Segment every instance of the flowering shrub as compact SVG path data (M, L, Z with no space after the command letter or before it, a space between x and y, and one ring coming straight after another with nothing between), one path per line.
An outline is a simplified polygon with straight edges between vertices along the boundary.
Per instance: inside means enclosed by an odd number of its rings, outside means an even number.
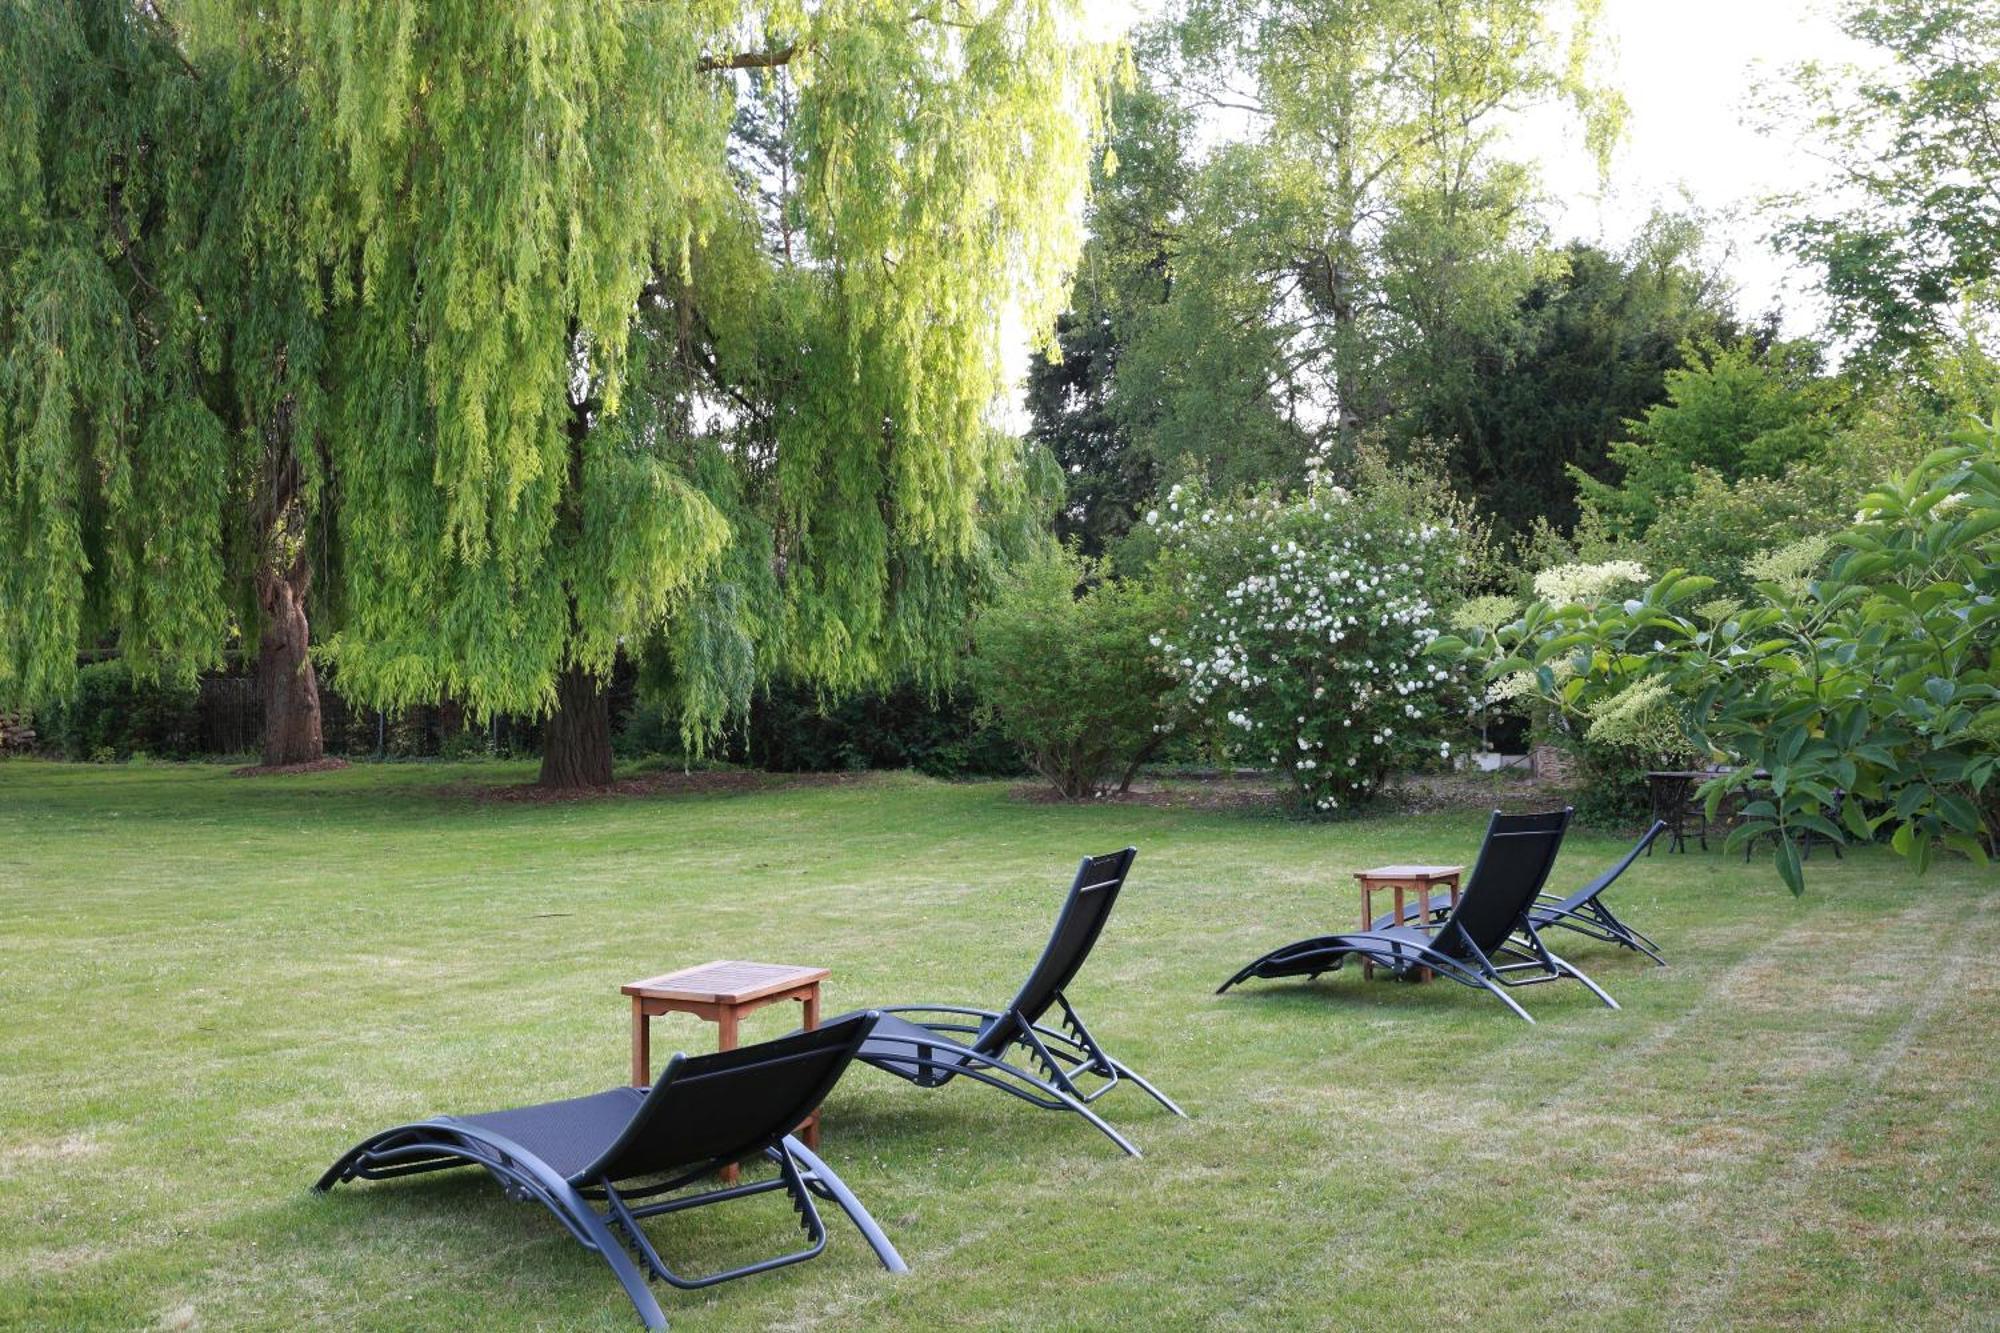
M1302 807L1328 813L1363 801L1388 775L1451 754L1447 736L1462 727L1467 699L1456 672L1426 653L1468 576L1469 533L1462 513L1427 488L1386 480L1357 494L1318 481L1296 499L1217 502L1180 486L1167 497L1167 512L1147 515L1162 539L1162 560L1178 592L1179 619L1156 639L1193 713L1207 718L1235 754L1285 772Z
M1565 754L1576 786L1573 796L1578 821L1595 826L1614 826L1633 820L1645 810L1645 771L1686 766L1695 747L1682 733L1670 704L1652 690L1596 691L1572 708L1551 706L1533 672L1523 669L1502 677L1488 686L1487 707L1505 704L1527 714L1537 738ZM1538 605L1568 608L1576 615L1587 615L1608 604L1615 606L1647 584L1649 576L1644 566L1630 559L1608 559L1595 562L1565 563L1541 570L1532 581ZM1568 684L1576 673L1570 659L1559 657L1550 663L1550 691L1582 689ZM1455 619L1453 629L1497 632L1505 622L1470 625L1461 617Z
M1852 524L1832 537L1797 540L1746 564L1755 595L1746 602L1712 599L1713 580L1673 571L1630 600L1528 606L1519 621L1437 640L1435 654L1483 663L1488 676L1583 723L1589 736L1658 752L1682 745L1727 769L1703 788L1711 810L1732 790L1751 796L1729 846L1764 833L1777 834L1777 870L1795 893L1804 888L1796 834L1807 831L1840 843L1890 834L1892 845L1921 870L1940 847L1984 861L2000 837L2000 444L1998 419L1868 494Z

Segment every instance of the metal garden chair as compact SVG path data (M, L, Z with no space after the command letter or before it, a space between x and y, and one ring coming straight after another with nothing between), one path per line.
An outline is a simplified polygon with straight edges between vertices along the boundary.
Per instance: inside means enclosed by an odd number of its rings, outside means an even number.
M1549 893L1539 893L1527 916L1537 930L1559 927L1645 954L1663 967L1667 964L1653 941L1618 918L1602 900L1603 892L1629 869L1671 825L1666 820L1656 820L1634 845L1610 869L1564 899ZM1423 905L1421 914L1425 920L1441 920L1450 913L1450 900L1447 894L1433 894ZM1376 918L1370 929L1381 930L1396 924L1393 912Z

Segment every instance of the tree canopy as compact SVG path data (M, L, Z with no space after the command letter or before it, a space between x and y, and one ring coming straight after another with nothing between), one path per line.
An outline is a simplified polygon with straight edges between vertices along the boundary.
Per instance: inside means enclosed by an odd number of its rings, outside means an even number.
M1622 104L1590 76L1595 5L1384 3L1365 5L1189 0L1134 37L1142 84L1116 103L1111 156L1118 170L1093 193L1091 234L1059 360L1038 370L1030 392L1038 437L1055 447L1073 484L1069 522L1093 549L1127 531L1145 493L1179 476L1222 488L1300 484L1314 457L1345 457L1370 436L1413 437L1453 402L1474 396L1477 361L1510 341L1531 292L1560 275L1563 259L1541 244L1533 169L1510 156L1504 132L1511 117L1550 100L1566 103L1600 152L1618 135ZM1200 125L1217 116L1241 123L1242 134L1205 147Z
M5 8L10 136L1 164L7 477L0 690L27 701L66 689L79 639L101 626L128 654L187 670L212 663L233 625L220 594L240 513L278 506L248 563L311 571L343 694L379 705L455 696L473 713L549 711L564 671L601 678L620 647L666 653L691 739L745 703L756 672L776 665L840 687L939 659L955 635L993 510L1030 489L1036 470L990 424L1005 309L1045 327L1074 260L1108 53L1081 42L1068 0L997 0L979 4L624 2L596 6L291 3L190 5L178 32L146 6L85 1Z
M1779 201L1786 212L1776 238L1781 246L1820 271L1833 334L1852 343L1861 362L1878 367L1923 358L1968 306L1989 320L2000 305L2000 125L1993 110L2000 101L2000 10L1985 0L1849 0L1840 11L1845 32L1879 58L1868 67L1804 65L1767 110L1773 121L1794 131L1833 166L1828 189Z

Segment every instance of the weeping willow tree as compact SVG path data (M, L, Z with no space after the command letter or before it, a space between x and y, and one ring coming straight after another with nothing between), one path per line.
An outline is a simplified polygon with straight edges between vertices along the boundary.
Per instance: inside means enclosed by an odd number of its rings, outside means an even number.
M113 643L138 678L189 683L234 641L258 648L267 703L266 760L280 764L320 756L318 705L303 608L312 568L306 526L319 474L310 457L319 426L325 340L301 185L321 173L272 169L312 157L291 89L269 79L256 86L257 116L233 117L226 87L248 94L248 71L198 64L156 6L98 0L0 4L0 707L38 704L73 688L79 647Z
M96 138L75 182L36 181L16 151L7 179L56 240L109 276L101 304L69 313L86 328L52 343L27 300L8 300L6 339L28 368L8 371L9 549L36 553L0 604L10 694L59 692L79 637L100 624L135 658L198 668L227 631L229 586L290 592L302 680L306 591L345 695L384 707L454 696L475 716L506 710L547 716L543 782L571 786L610 778L604 683L619 652L641 657L696 745L744 707L757 679L779 670L838 689L943 666L992 542L991 513L1032 487L1034 469L989 424L1006 308L1046 328L1073 255L1105 55L1077 40L1075 5L1058 0L740 5L702 0L469 6L305 0L262 6L207 0L169 30L151 7L76 6L147 52L145 84L104 98L41 87L65 78L37 61L8 115L63 104ZM122 281L125 187L105 175L159 176L158 271ZM114 467L179 380L209 448L185 425L161 442L166 461L112 497ZM142 543L134 569L89 560L86 546ZM141 505L172 510L173 541L155 552ZM134 76L119 53L98 62L110 84ZM148 577L171 586L170 605L139 596ZM158 111L179 97L194 134Z

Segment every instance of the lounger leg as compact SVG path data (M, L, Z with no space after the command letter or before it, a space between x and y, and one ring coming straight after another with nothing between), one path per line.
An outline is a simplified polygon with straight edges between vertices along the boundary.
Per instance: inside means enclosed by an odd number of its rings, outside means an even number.
M1536 1022L1529 1013L1502 988L1489 979L1479 975L1478 983L1499 999L1523 1019L1531 1024Z
M603 1218L574 1188L508 1142L489 1136L465 1137L460 1144L436 1140L409 1145L438 1153L438 1163L417 1165L419 1171L458 1165L477 1165L494 1175L510 1198L543 1202L578 1242L598 1253L611 1268L645 1326L653 1330L668 1329L668 1321L643 1272ZM436 1126L427 1125L387 1131L364 1141L337 1160L313 1187L323 1193L366 1165L370 1154L387 1141L409 1138L413 1129L435 1134Z
M1545 949L1546 956L1556 965L1557 970L1580 981L1609 1008L1616 1010L1621 1008L1608 994L1583 972Z
M1620 923L1619 930L1622 939L1628 946L1650 958L1656 965L1664 967L1669 965L1654 943L1638 931Z
M1602 901L1588 904L1595 912L1606 929L1616 936L1622 945L1644 954L1661 966L1668 965L1652 941L1617 917Z
M1139 1149L1086 1105L1071 1095L1052 1085L1043 1085L1047 1090L1085 1118L1129 1155L1136 1158L1144 1156Z
M1029 1074L1003 1062L972 1053L969 1057L988 1067L998 1069L1029 1084L1085 1118L1129 1155L1136 1158L1144 1155L1133 1144L1083 1102L1058 1086L1035 1078ZM997 1078L989 1078L992 1085L1038 1105L1046 1105L1018 1088ZM960 1058L969 1058L962 1053Z
M578 1229L586 1235L611 1268L648 1330L668 1329L668 1321L653 1292L646 1275L637 1265L623 1243L615 1236L600 1214L579 1196L572 1195L567 1210Z
M1129 1079L1176 1116L1187 1118L1187 1113L1145 1079L1121 1063L1115 1060L1111 1062L1122 1077Z
M908 1266L865 1207L837 1175L815 1154L794 1137L786 1136L783 1147L803 1169L808 1187L837 1203L861 1232L885 1268L892 1273L908 1273Z

